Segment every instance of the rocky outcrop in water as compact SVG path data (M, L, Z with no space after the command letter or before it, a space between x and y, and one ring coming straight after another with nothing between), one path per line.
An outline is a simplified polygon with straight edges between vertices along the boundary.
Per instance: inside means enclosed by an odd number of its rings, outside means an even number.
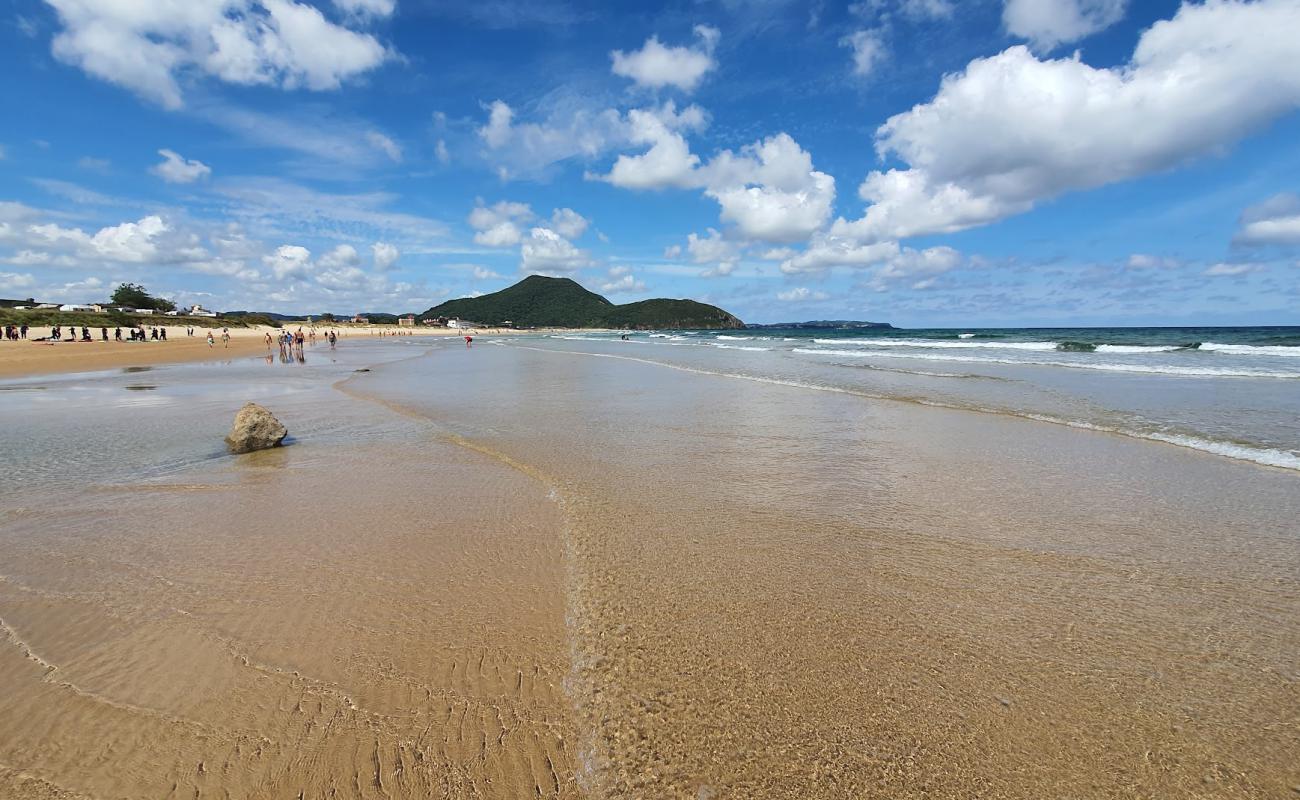
M249 402L239 410L236 416L230 432L224 439L231 453L240 454L280 446L287 434L287 429L274 416L269 410L255 403Z

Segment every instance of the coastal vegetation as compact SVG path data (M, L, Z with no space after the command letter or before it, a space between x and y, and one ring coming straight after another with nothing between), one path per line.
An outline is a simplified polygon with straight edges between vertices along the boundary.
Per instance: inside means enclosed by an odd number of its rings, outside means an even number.
M209 328L234 327L251 327L259 324L279 327L279 323L256 314L236 318L220 317L193 317L184 315L170 316L155 314L140 314L117 311L95 312L80 311L64 313L56 308L19 310L11 307L0 307L0 325L26 325L30 327L69 326L97 328L104 327L131 327L164 325Z
M169 299L153 296L141 285L133 283L122 283L115 288L110 299L112 305L135 309L145 309L163 312L169 312L176 310L176 304Z
M619 305L567 278L555 278L532 275L505 289L478 297L451 300L429 309L420 318L459 318L490 326L655 329L732 329L744 327L744 323L733 315L718 307L686 299L654 299Z

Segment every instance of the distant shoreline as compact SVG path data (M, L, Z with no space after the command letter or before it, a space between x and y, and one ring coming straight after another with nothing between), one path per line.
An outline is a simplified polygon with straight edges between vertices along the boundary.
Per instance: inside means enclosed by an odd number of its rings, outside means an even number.
M222 341L220 328L195 328L194 336L187 336L185 325L145 326L166 329L168 341L118 342L112 339L114 326L109 326L109 341L102 341L100 327L91 327L92 341L37 342L32 339L48 336L49 327L31 328L28 340L0 341L0 380L44 375L89 372L123 367L219 360L268 354L265 338L269 332L273 339L279 332L316 329L318 338L327 330L337 331L341 348L351 341L378 336L407 335L418 337L498 336L574 332L569 329L520 330L500 328L459 329L418 326L342 324L308 326L287 323L281 328L262 326L229 328L230 340L228 348ZM210 348L205 339L210 330L216 343Z

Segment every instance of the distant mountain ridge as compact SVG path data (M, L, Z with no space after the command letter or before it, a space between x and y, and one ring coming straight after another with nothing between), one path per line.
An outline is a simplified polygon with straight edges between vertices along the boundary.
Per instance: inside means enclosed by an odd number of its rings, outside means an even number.
M750 329L893 329L891 323L879 322L840 320L817 320L812 321L765 324L748 324L744 327Z
M534 275L500 291L472 298L461 298L445 302L419 315L421 319L438 318L456 318L491 326L593 328L656 329L738 329L746 326L740 319L718 307L686 299L652 299L621 305L617 305L568 278L556 278Z

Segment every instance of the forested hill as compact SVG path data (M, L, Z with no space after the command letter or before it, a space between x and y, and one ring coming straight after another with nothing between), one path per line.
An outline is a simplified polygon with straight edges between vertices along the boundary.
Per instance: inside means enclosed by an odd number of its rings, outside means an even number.
M745 327L738 318L717 307L684 299L654 299L621 305L616 305L567 278L552 278L534 275L500 291L473 298L463 298L445 302L426 311L420 318L456 318L491 326L510 324L516 327L617 328L636 329L729 329Z

